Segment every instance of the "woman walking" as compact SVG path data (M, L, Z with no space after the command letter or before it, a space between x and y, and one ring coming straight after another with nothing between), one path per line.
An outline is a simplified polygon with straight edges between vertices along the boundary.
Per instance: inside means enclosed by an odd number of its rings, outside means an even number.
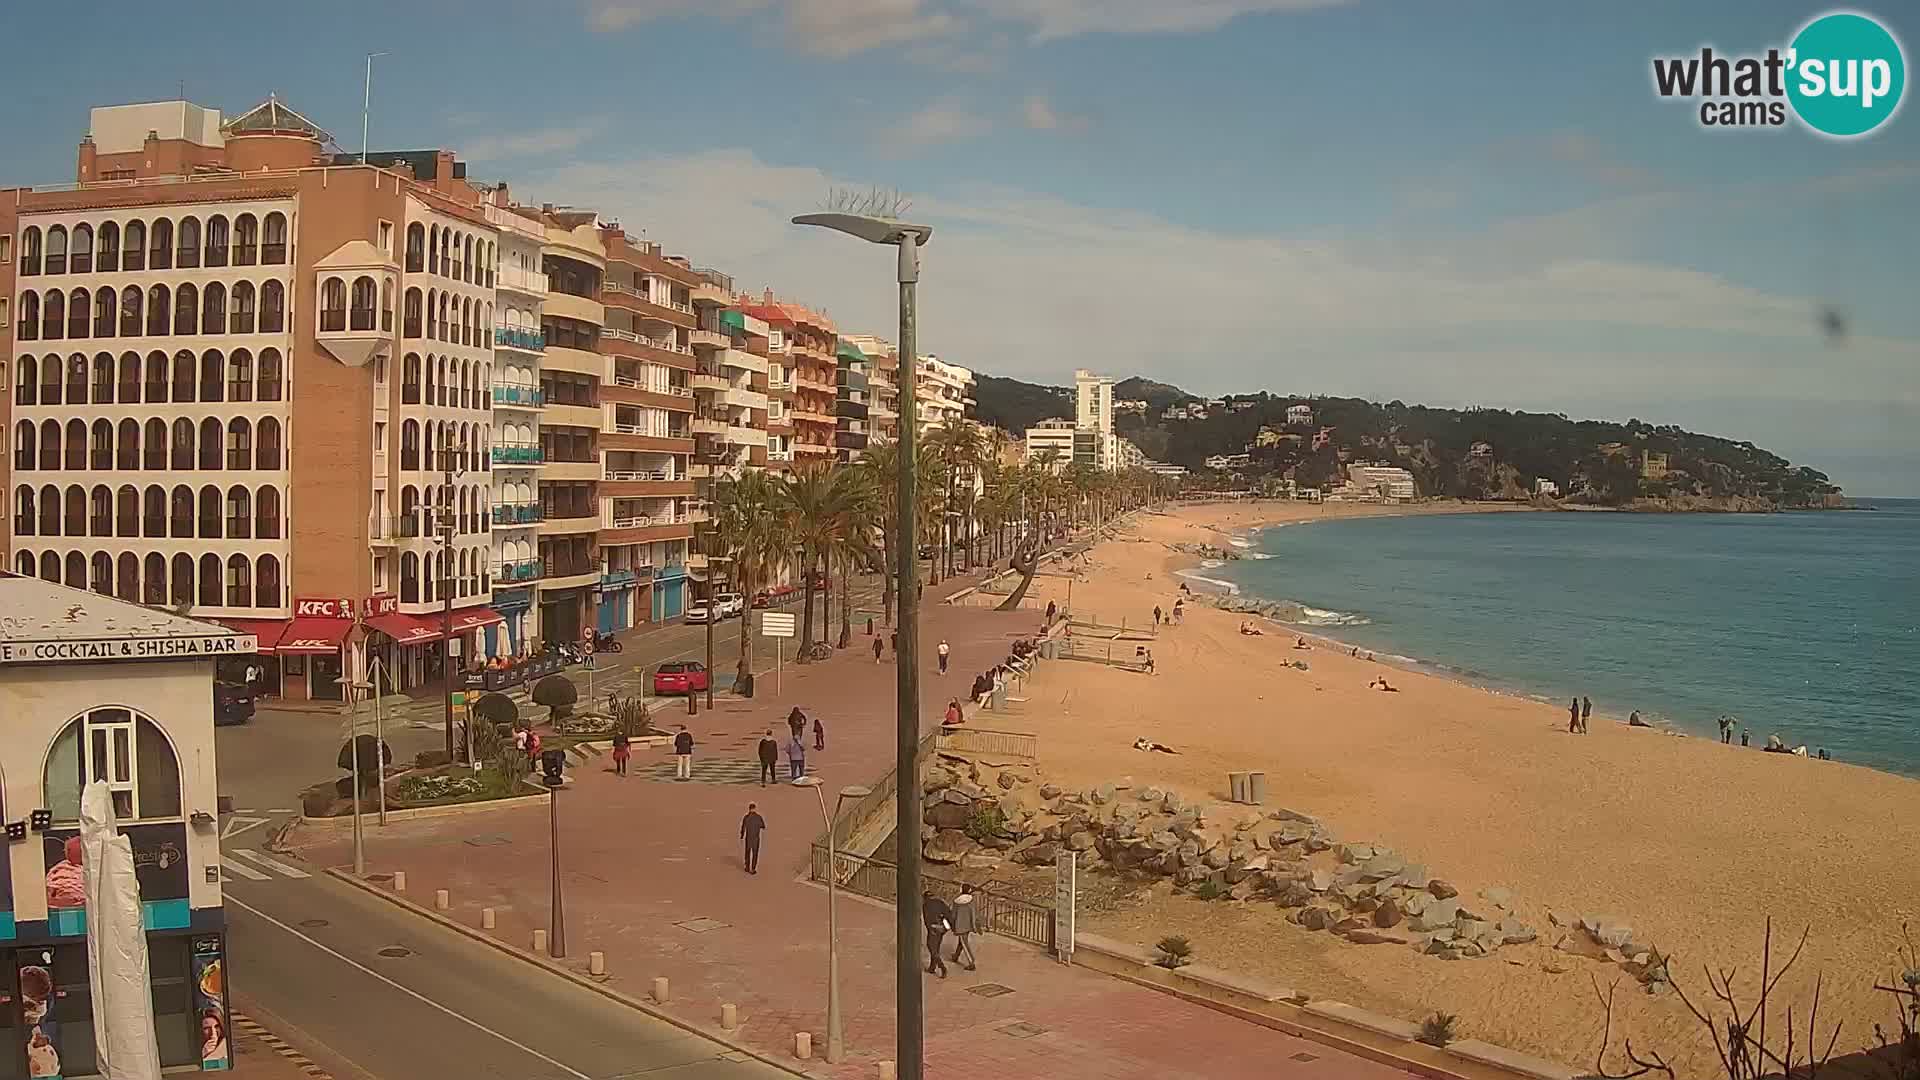
M612 755L615 775L623 777L628 776L628 765L630 758L630 740L625 731L615 733L612 742Z

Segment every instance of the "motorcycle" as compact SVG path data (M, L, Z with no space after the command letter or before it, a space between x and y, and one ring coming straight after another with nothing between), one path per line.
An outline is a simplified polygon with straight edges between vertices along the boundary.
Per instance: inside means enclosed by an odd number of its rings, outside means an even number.
M619 653L623 651L623 644L614 636L605 632L593 631L591 639L595 652L608 653Z

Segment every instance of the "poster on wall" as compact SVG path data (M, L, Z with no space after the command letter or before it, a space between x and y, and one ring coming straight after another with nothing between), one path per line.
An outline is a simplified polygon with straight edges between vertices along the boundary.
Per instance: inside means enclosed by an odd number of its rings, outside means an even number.
M192 944L194 1012L199 1026L200 1059L202 1071L226 1071L232 1068L229 1043L224 971L223 942L219 936L194 937Z
M18 955L18 980L20 988L20 1016L29 1076L38 1080L58 1080L63 1077L58 1024L52 1017L55 994L51 950L22 950Z
M130 841L134 857L136 878L150 929L167 929L185 925L190 884L185 823L160 823L122 826L121 831ZM58 829L42 834L46 869L45 879L50 932L60 937L85 934L84 850L76 829Z

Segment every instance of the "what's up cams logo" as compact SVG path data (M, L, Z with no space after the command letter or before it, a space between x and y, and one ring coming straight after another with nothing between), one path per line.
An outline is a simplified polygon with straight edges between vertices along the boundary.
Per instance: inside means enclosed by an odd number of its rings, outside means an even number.
M1774 47L1759 55L1723 55L1703 46L1697 55L1657 57L1652 60L1653 87L1660 98L1696 101L1698 122L1705 128L1782 128L1794 119L1820 135L1841 140L1864 136L1884 126L1899 110L1905 86L1904 54L1897 38L1879 21L1864 14L1842 11L1822 15L1802 26L1785 48Z

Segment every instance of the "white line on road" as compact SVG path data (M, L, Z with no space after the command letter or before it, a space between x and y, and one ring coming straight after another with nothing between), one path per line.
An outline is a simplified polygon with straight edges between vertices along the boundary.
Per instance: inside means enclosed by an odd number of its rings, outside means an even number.
M223 854L220 861L224 870L233 875L250 880L259 881L269 880L270 876L251 867L237 862L233 859Z
M501 1041L579 1080L593 1080L589 1075L572 1068L407 987L356 961L277 919L228 895L224 903L239 908L282 930L363 973L428 1006Z
M284 862L272 858L259 851L248 849L234 849L231 854L277 871L290 878L303 879L311 876L308 872Z
M230 815L222 830L220 838L225 839L268 823L270 819L236 815Z

